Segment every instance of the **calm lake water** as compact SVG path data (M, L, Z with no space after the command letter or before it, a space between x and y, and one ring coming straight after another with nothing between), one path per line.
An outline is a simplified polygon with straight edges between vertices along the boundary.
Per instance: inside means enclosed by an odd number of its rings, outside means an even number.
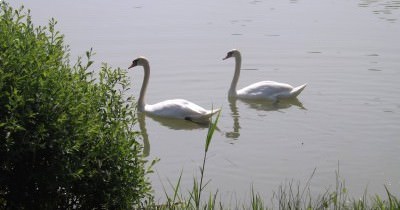
M206 165L206 179L211 179L208 190L218 189L222 199L228 202L248 199L251 186L268 200L280 185L292 180L305 184L312 173L316 170L311 182L311 191L317 194L335 186L335 172L339 169L351 195L358 198L367 189L370 194L384 194L384 184L396 195L400 194L400 1L390 0L285 1L279 0L212 1L208 0L194 2L181 0L165 1L124 0L111 2L103 0L65 1L11 1L14 6L24 3L27 8L31 8L34 22L43 25L53 16L59 21L58 29L66 35L66 41L70 46L73 60L93 46L95 52L96 69L105 61L113 67L127 68L135 57L142 55L149 59L152 72L147 94L147 103L154 103L165 99L182 98L192 101L206 108L222 107L222 114L210 148ZM182 187L185 191L192 186L193 176L198 176L203 154L207 129L185 121L162 120L146 117L138 128L145 129L148 137L149 159L161 158L151 178L157 199L164 200L163 184L172 193L168 180L175 184L182 170ZM309 83L296 103L282 103L276 106L238 101L228 102L227 94L234 71L234 59L222 61L227 52L233 48L240 49L243 57L241 77L238 84L239 88L261 80L272 80L297 85ZM143 69L137 68L129 73L132 82L132 95L138 96L143 77Z

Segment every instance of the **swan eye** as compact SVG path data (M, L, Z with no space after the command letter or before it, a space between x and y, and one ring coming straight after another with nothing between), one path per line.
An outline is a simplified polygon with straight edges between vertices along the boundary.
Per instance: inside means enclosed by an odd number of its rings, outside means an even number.
M228 51L227 57L232 57L233 56L233 52L231 50L229 53Z

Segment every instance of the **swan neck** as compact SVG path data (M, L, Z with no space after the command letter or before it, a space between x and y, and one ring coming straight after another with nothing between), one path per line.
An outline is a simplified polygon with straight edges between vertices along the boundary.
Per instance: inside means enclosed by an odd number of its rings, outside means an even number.
M150 67L147 61L143 66L144 70L144 76L142 86L140 92L138 103L138 111L143 112L145 111L145 94L147 89L148 81L149 83L150 71Z
M234 74L229 91L229 96L235 96L237 95L236 91L237 85L239 79L241 66L241 56L240 54L236 54L235 57L235 70Z

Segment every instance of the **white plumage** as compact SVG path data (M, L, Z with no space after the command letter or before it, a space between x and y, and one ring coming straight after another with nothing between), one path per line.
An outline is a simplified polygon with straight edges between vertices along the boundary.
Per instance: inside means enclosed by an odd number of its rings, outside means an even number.
M244 99L265 100L278 101L276 100L283 99L294 98L298 96L306 86L307 84L302 85L297 87L293 87L289 84L276 82L272 81L263 81L252 84L239 90L235 90L239 79L240 74L241 62L241 55L239 51L234 49L229 51L226 56L223 60L233 57L235 58L235 71L234 75L228 94L229 97L236 98Z
M144 70L144 77L138 101L138 111L143 112L150 115L171 118L175 118L180 119L187 120L199 123L205 123L209 122L211 116L216 113L220 111L219 109L211 110L207 110L191 102L184 99L173 99L164 101L154 104L150 105L145 103L145 95L150 75L150 68L149 63L147 59L143 57L139 57L133 61L131 65L128 69L132 68L136 66L143 66Z

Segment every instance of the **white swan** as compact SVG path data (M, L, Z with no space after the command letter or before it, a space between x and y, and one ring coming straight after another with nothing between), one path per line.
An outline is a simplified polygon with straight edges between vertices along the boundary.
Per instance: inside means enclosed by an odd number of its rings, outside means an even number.
M239 51L234 49L229 51L226 56L223 60L233 57L235 58L235 71L234 75L228 94L229 97L234 98L246 99L263 100L269 100L275 102L281 99L294 98L298 96L306 86L308 84L304 84L295 88L288 84L284 83L280 83L272 81L263 81L252 84L237 91L236 88L240 74L241 62L241 55Z
M164 117L182 119L187 120L199 123L208 123L212 115L220 111L220 109L211 110L207 110L189 101L182 99L175 99L163 101L155 104L151 105L145 103L145 95L150 75L150 68L148 60L144 57L139 57L133 61L128 69L132 68L136 66L143 66L144 70L144 77L138 101L138 111L155 116L159 116Z

